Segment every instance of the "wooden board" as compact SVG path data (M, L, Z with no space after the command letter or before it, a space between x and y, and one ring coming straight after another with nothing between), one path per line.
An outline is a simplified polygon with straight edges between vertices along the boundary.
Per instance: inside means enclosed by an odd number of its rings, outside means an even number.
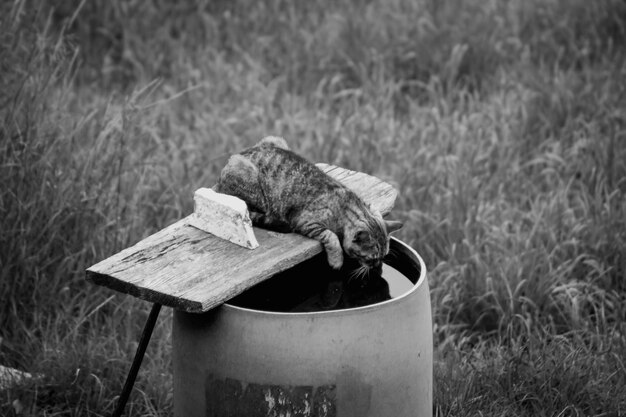
M282 234L258 228L253 228L260 247L252 251L189 226L187 217L146 238L134 245L88 268L85 277L92 282L152 302L189 312L205 312L237 295L256 284L321 252L323 248L319 242L294 233ZM398 192L390 185L372 176L325 164L317 164L320 168L353 190L374 208L385 214L391 211Z

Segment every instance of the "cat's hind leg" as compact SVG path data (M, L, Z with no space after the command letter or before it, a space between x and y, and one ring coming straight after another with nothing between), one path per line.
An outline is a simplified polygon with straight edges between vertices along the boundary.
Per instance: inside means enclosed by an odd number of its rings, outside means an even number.
M219 180L214 190L218 192L235 196L245 201L251 211L266 212L266 202L259 185L259 172L255 164L245 157L239 154L235 154L230 157L226 166L222 169Z
M290 225L287 223L276 219L263 213L258 212L254 211L250 211L250 217L254 225L257 226L281 233L288 233L292 231Z
M220 176L218 187L225 189L233 187L236 188L235 184L239 185L246 184L255 184L258 182L259 172L257 167L247 158L240 154L234 154L229 159L227 163L222 170Z

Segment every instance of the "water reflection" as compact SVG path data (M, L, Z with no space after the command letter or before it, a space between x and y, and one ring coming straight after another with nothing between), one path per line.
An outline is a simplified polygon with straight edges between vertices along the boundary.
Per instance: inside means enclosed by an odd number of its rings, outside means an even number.
M325 256L321 254L265 281L257 285L229 301L229 304L247 308L278 312L306 312L336 310L359 307L377 303L400 296L412 288L413 283L401 273L387 264L377 271L372 271L365 277L354 277L352 273L358 266L355 261L347 259L341 271L335 271L328 266Z

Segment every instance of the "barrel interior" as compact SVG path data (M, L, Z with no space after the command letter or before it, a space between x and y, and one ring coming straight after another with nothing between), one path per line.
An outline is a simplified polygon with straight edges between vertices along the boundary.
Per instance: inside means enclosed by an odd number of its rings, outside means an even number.
M346 259L344 267L338 271L333 270L327 263L326 254L322 253L255 286L229 301L227 304L248 309L276 312L307 312L337 310L360 307L380 303L405 293L418 283L421 273L420 262L409 248L395 239L390 240L390 253L385 258L382 273L371 272L366 276L359 276L354 272L358 265L355 261Z

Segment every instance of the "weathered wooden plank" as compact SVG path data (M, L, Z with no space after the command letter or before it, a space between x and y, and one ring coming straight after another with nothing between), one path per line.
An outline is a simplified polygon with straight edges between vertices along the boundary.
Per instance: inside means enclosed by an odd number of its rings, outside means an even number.
M384 214L390 213L395 203L397 196L397 190L389 184L375 177L362 173L323 163L318 163L317 166L329 175L338 180L352 190L373 208Z
M132 246L88 268L85 275L89 281L149 301L158 303L189 312L204 312L235 296L259 282L312 257L323 250L319 242L293 233L281 234L258 228L253 229L260 247L252 251L192 227L187 217L152 235ZM352 189L368 203L385 215L393 206L397 193L390 185L372 176L320 163L319 167Z

